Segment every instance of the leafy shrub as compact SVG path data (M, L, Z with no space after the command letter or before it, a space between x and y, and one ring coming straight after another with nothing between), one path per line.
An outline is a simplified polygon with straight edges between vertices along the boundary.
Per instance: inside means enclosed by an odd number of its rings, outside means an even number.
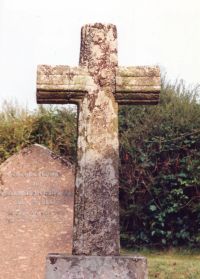
M64 156L73 161L76 156L76 139L77 135L76 126L76 114L73 110L66 107L59 107L47 106L49 107L40 106L38 110L33 112L29 112L15 105L5 103L0 114L0 163L22 148L31 144L36 143L45 145L58 154Z
M200 246L200 143L200 106L196 99L196 95L198 88L187 90L182 82L172 85L163 81L160 106L154 107L122 107L120 113L120 142L121 166L120 170L121 184L120 196L121 202L121 210L122 244L126 246L138 246L142 245L165 246L189 245L196 246Z

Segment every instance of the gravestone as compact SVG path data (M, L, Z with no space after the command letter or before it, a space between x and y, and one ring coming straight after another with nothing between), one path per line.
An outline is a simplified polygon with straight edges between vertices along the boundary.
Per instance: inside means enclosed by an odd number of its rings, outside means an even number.
M0 278L5 279L44 279L45 265L45 258L48 253L52 251L58 252L71 253L72 247L73 202L74 188L74 167L70 163L59 158L48 149L39 145L33 145L8 158L0 167L0 235L1 265Z
M47 259L47 279L70 278L86 278L121 278L125 279L132 278L142 279L147 278L146 258L132 257L120 257L119 202L119 180L118 176L119 156L118 125L118 104L142 104L155 105L159 102L160 82L160 72L158 67L118 67L117 54L117 31L115 26L111 24L105 25L97 23L84 26L81 32L81 46L79 67L58 66L50 66L44 65L38 66L37 85L37 103L56 104L74 103L78 105L78 154L76 178L74 216L73 249L73 256L69 257L62 255L49 255Z

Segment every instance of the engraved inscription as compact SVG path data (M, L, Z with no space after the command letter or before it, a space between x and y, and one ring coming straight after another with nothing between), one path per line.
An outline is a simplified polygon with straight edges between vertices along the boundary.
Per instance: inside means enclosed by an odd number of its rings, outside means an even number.
M52 217L55 213L47 212L48 206L52 205L56 206L57 205L67 205L69 198L73 198L73 192L65 190L61 191L51 190L53 191L28 191L22 190L18 191L14 191L8 190L10 191L2 191L0 194L0 199L5 199L9 205L9 211L5 212L4 216L1 215L1 218L10 219L15 217L19 219L23 218L27 219L47 217L53 218ZM63 217L64 212L61 214L56 214ZM26 206L31 207L31 211L27 208ZM27 210L23 210L23 207L26 207Z
M72 192L66 191L67 190L63 191L10 191L0 192L0 197L18 196L73 196Z
M55 171L41 171L37 172L30 171L26 172L11 172L11 176L14 177L59 177L61 174L59 172Z

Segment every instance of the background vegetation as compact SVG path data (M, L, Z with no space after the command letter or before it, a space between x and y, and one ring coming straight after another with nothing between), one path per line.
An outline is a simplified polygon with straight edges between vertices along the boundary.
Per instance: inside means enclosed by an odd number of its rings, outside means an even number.
M198 87L189 89L185 88L184 83L180 81L173 85L163 81L162 86L160 106L154 107L130 107L122 108L120 112L120 118L121 166L120 170L121 174L121 209L122 243L126 246L154 246L158 247L183 246L189 245L195 247L200 246L200 106L197 100Z
M122 245L127 247L148 246L162 247L183 246L200 247L200 105L197 100L198 87L186 88L181 81L171 84L163 80L160 105L151 107L146 106L124 106L120 108L119 116L120 132L120 156L121 160L120 173L121 229ZM29 112L17 106L5 103L0 112L0 163L22 148L33 143L43 144L55 152L74 162L76 156L76 112L65 107L44 107L40 106L37 111Z
M38 111L30 112L16 105L13 105L5 102L0 113L0 163L1 163L10 156L21 149L31 144L36 143L45 145L56 153L67 158L71 161L75 161L76 153L77 124L76 117L76 112L69 108L62 106L58 107L48 106L47 107L39 106Z

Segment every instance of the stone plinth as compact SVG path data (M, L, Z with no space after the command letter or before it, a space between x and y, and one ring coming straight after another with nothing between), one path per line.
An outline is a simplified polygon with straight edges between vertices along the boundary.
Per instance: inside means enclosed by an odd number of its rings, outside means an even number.
M77 256L71 256L64 254L50 254L47 256L46 267L46 279L110 279L147 279L147 263L146 258L142 257L134 256Z

